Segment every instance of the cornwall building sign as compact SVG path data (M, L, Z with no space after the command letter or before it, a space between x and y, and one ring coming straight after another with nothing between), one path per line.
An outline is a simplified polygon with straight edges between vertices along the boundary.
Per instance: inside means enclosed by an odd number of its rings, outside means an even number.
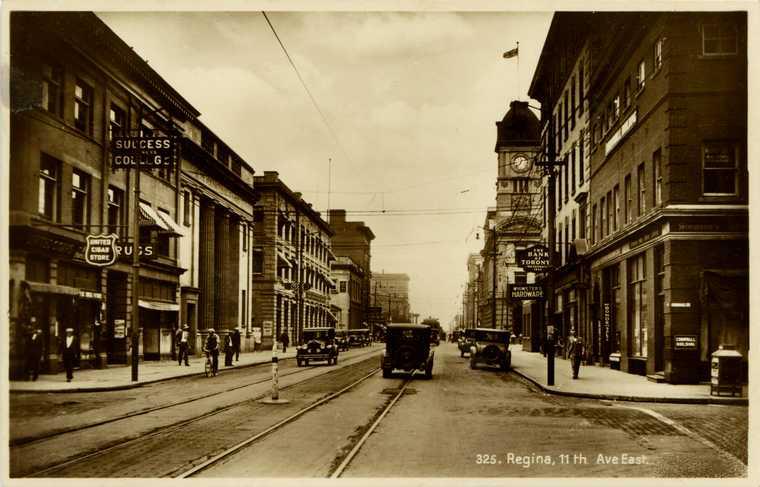
M543 286L540 284L511 284L509 287L509 295L511 300L541 300L545 298Z

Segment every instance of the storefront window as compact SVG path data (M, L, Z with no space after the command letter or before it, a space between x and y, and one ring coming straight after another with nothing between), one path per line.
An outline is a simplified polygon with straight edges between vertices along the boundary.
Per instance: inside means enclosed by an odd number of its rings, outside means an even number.
M645 357L647 356L647 318L648 300L646 292L645 254L643 253L628 260L628 292L629 314L630 346L631 355Z

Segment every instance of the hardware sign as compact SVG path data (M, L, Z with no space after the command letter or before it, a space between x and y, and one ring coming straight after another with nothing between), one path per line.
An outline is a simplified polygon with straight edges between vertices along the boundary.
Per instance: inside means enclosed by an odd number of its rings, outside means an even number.
M527 249L517 252L517 265L529 271L535 272L539 272L547 270L551 268L549 250L546 246L536 245Z
M117 169L143 168L148 169L173 169L175 164L175 142L173 138L167 137L144 137L114 136L111 143L111 156L112 168Z
M116 261L117 255L116 243L118 238L117 234L101 234L99 235L87 235L86 240L85 259L88 264L98 266L107 266L111 265Z
M510 299L517 300L541 300L545 298L543 286L540 284L511 284L509 287L509 291Z

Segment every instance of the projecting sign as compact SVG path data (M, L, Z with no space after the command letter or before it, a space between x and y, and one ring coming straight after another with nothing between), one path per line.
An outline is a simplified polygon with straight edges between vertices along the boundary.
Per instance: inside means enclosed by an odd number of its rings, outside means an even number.
M167 137L144 137L114 136L111 142L111 156L112 168L119 169L141 168L146 169L173 169L175 164L175 146L174 139Z
M116 242L119 237L115 234L101 234L99 235L88 235L86 238L85 261L89 264L97 266L107 266L111 265L116 261L117 253Z
M697 350L698 339L697 335L676 335L673 337L674 343L674 349L679 350Z
M517 252L517 265L528 271L537 272L541 272L550 269L551 265L550 259L549 250L546 246L538 245Z
M509 293L510 299L517 300L524 300L545 299L543 287L541 284L513 284L509 286Z

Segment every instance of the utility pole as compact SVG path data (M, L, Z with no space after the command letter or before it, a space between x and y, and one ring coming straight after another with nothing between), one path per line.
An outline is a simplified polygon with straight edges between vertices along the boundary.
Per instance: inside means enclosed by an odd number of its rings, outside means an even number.
M492 234L492 306L492 328L496 329L496 312L497 308L496 304L497 290L497 262L496 264L497 256L497 236L496 225L495 221L492 230L491 228Z
M139 254L140 237L139 232L139 224L140 176L141 170L139 158L138 163L134 173L136 178L135 185L133 207L133 237L132 288L132 299L131 348L131 381L138 382L139 344L139 338L140 334L139 323L139 271L140 267Z
M547 385L554 385L554 366L555 342L553 321L555 313L555 302L554 298L555 278L554 270L556 266L556 240L555 221L556 217L555 158L555 139L553 118L550 114L547 137L548 141L547 148L547 158L545 167L549 174L548 185L548 240L550 267L546 281L547 316L546 323L547 324L545 345L547 354Z

